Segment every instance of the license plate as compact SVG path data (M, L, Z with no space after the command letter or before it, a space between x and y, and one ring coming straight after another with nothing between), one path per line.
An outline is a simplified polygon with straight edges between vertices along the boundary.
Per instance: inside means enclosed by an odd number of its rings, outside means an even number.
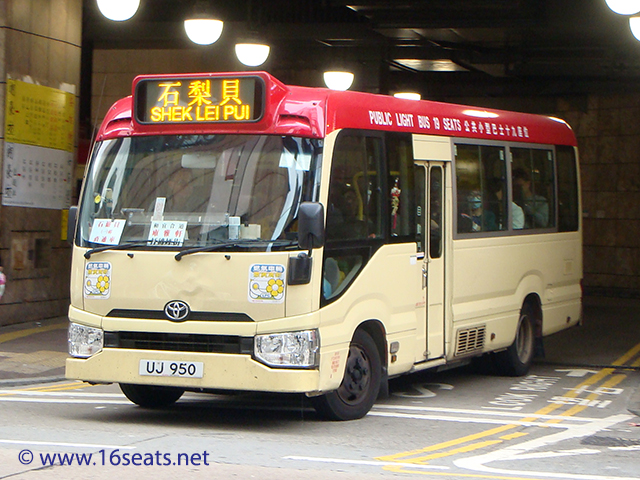
M199 378L203 377L203 362L187 362L160 360L146 360L142 359L139 364L139 375L146 376L161 376L176 377Z

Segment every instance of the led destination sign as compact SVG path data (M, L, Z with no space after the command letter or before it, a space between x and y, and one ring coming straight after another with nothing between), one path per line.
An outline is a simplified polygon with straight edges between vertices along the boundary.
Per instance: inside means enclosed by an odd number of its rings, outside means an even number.
M138 82L135 89L135 115L138 122L146 124L221 123L255 122L262 117L263 111L264 83L259 77L218 77L143 79Z

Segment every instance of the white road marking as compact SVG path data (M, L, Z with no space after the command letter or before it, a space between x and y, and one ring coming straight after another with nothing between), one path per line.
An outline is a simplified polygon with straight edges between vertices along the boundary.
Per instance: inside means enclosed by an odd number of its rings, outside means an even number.
M419 414L410 414L373 411L370 411L367 416L387 417L417 420L444 421L452 422L484 424L510 425L535 426L559 429L566 429L571 426L567 424L550 424L542 422L512 420L504 419L506 420L483 418L460 417L450 416L442 416ZM521 415L521 417L526 417L526 415Z
M458 409L439 407L410 406L406 405L391 405L375 404L374 410L382 409L389 410L401 410L423 412L453 413L462 414L481 415L493 417L533 418L549 420L556 420L569 421L584 422L588 423L600 419L596 418L577 417L573 416L571 417L559 415L549 415L533 413L519 412L511 412L493 411L489 412L484 410Z
M542 448L564 441L592 435L604 429L609 428L621 422L625 422L632 418L632 415L621 414L593 421L589 424L571 426L565 431L496 450L486 454L454 460L454 464L458 467L477 472L482 472L492 474L508 475L533 476L548 478L556 478L576 480L638 480L637 477L619 477L596 475L553 472L525 471L487 467L488 463L499 461L517 460L520 456L532 450Z
M599 372L585 369L557 369L554 371L559 372L568 372L566 376L569 377L575 377L580 378L585 376L588 374L595 374Z
M35 441L25 440L12 440L0 439L0 444L21 445L49 446L64 447L90 448L93 449L97 448L104 449L136 449L135 446L104 445L98 444L76 443L52 442Z
M27 397L25 398L21 397L0 397L0 402L36 403L61 404L100 404L123 405L132 405L132 403L124 399L121 401L116 400L84 399L62 398L43 398Z
M602 453L598 450L592 449L575 449L573 450L555 451L532 453L524 454L520 454L514 457L509 458L508 460L526 460L533 459L552 458L568 456L583 455L592 455Z
M282 458L285 460L304 461L326 463L342 464L359 465L379 467L390 466L398 467L399 466L409 467L414 469L441 470L448 470L450 467L442 466L427 465L408 463L373 461L368 461L332 458L298 456L287 456Z
M116 398L124 398L124 394L118 393L111 394L109 393L100 393L78 392L56 391L35 391L13 390L0 390L0 395L32 396L41 396L45 397L49 396L54 397L93 397Z

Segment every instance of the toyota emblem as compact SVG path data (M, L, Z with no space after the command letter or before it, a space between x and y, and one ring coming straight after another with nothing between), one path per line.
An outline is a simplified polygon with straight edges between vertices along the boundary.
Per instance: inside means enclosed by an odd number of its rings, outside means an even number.
M172 321L181 321L186 320L190 312L189 306L185 302L181 301L172 301L167 303L164 309L165 314L168 319Z

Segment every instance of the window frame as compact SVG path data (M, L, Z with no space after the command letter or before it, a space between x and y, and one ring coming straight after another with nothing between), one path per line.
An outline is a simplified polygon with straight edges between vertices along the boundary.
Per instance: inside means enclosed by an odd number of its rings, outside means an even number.
M492 140L460 139L452 138L452 170L453 180L452 205L453 211L452 234L453 240L502 237L562 232L559 228L558 207L558 190L556 145L535 143L490 141ZM507 214L508 229L502 230L458 233L458 191L456 145L491 146L504 148L506 157L507 196L508 216ZM552 151L553 160L553 182L554 202L548 206L555 216L555 224L553 227L513 229L512 224L513 181L512 148ZM580 186L577 184L578 194L578 204L580 201ZM580 170L576 162L576 171Z

